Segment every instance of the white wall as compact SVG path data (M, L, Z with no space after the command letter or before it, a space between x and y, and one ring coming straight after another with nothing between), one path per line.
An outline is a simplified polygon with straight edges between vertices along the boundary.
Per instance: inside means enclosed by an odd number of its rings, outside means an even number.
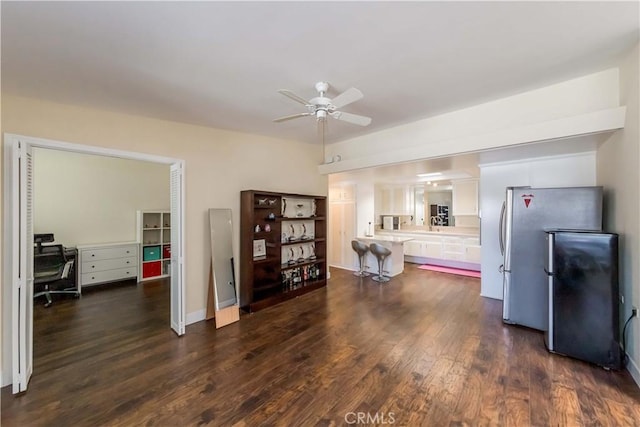
M75 246L81 244L136 241L136 210L169 209L169 166L154 163L36 148L33 152L34 164L34 233L54 232L56 242L68 246Z
M639 92L639 48L637 44L625 59L620 69L621 73L620 98L627 107L628 111L624 129L617 132L599 147L597 154L597 174L598 184L605 186L605 230L620 233L619 249L620 253L620 291L625 297L625 303L620 306L621 324L629 315L633 306L640 308L640 150L639 146L640 136L639 125L640 119ZM628 368L640 386L640 318L633 320L627 333L627 351L631 359Z
M497 270L503 262L498 237L500 212L505 196L506 187L512 186L553 187L580 186L589 186L596 185L596 160L595 152L545 158L529 159L522 159L516 162L509 162L480 165L480 200L481 222L481 296L502 300L503 295L502 274Z

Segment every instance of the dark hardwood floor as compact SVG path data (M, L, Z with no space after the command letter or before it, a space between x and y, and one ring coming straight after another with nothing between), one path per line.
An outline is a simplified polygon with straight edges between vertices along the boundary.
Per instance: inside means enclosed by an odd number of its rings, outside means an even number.
M34 373L27 393L13 397L8 386L2 390L2 426L194 425L287 426L366 424L386 424L418 426L469 425L542 426L629 426L640 425L640 391L626 371L614 372L546 352L540 332L501 324L501 302L479 297L479 279L420 270L408 263L405 274L384 285L334 269L328 287L242 318L239 322L216 331L213 322L200 322L188 327L186 336L179 338L169 329L168 282L159 282L122 287L84 294L81 300L56 300L49 310L36 305Z

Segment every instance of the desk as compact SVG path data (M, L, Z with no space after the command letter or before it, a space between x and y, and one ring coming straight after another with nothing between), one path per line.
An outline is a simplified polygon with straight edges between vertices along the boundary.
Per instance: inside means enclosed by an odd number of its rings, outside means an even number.
M401 274L404 270L404 243L414 239L409 237L378 235L374 235L372 236L360 236L355 239L367 244L377 243L391 250L391 254L384 263L384 270L388 271L387 275L391 277ZM376 257L369 252L365 259L365 265L367 266L370 273L377 273L378 270Z

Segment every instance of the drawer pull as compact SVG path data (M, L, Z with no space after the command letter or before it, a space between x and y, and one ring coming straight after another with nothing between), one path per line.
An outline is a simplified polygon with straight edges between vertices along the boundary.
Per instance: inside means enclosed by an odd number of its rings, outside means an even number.
M95 254L90 255L93 257L95 257Z
M95 268L95 265L92 265L91 268Z
M125 262L128 264L131 262L129 261Z
M92 276L92 280L96 278Z

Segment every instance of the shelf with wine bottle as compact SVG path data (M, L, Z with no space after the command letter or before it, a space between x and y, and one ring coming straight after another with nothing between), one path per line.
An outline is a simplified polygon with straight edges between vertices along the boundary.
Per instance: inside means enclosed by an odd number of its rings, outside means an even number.
M326 286L326 197L318 196L250 190L241 191L240 262L240 306L247 311L255 311L322 287Z

